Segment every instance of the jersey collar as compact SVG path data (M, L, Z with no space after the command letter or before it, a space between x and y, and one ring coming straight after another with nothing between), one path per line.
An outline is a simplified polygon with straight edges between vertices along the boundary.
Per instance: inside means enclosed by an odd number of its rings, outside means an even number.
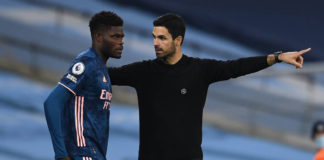
M94 54L98 62L105 66L106 65L100 56L96 53L95 49L91 47L89 50Z

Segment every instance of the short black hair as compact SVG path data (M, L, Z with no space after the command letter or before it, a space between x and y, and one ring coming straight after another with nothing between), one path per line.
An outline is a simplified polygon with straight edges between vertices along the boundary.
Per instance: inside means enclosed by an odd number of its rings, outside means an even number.
M96 13L91 19L89 22L89 25L92 38L94 34L105 31L111 27L112 26L123 26L123 22L122 18L117 15L116 13L109 11L103 11Z
M182 44L184 39L186 27L184 21L182 17L176 14L172 13L167 13L155 19L153 23L154 26L162 26L167 28L169 33L171 34L173 39L174 39L179 36L182 36L182 40L181 44Z

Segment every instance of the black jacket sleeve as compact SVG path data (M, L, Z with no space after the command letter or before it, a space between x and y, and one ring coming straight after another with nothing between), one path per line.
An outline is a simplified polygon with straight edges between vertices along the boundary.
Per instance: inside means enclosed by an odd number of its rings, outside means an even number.
M208 59L202 59L202 69L207 83L211 83L241 76L259 71L268 67L267 60L267 56L259 56L255 57L243 58L235 60L223 61Z
M135 86L141 77L142 75L143 69L143 65L141 62L138 62L126 65L125 65L121 67L108 67L108 71L112 85L118 85L135 87Z

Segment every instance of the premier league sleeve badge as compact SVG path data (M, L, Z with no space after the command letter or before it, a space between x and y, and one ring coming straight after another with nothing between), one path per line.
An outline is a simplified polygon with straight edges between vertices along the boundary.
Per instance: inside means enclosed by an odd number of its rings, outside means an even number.
M81 62L77 62L79 63L74 64L72 68L72 73L76 75L79 75L83 73L85 69L85 65Z

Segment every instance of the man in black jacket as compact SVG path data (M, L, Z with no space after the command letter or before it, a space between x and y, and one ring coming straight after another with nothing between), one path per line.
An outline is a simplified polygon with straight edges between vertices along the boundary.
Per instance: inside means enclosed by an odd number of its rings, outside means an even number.
M185 31L185 25L183 20L180 16L173 14L165 14L154 21L153 37L156 55L156 59L126 65L119 68L109 68L109 73L112 85L124 85L134 87L137 92L139 106L140 126L140 137L139 160L201 160L203 156L201 148L202 136L202 114L208 88L211 83L237 77L256 72L281 61L294 65L298 68L302 68L303 60L301 55L311 50L309 49L297 52L277 53L266 56L252 57L229 61L221 61L210 59L202 59L190 57L183 54L181 50L181 45L184 39Z

